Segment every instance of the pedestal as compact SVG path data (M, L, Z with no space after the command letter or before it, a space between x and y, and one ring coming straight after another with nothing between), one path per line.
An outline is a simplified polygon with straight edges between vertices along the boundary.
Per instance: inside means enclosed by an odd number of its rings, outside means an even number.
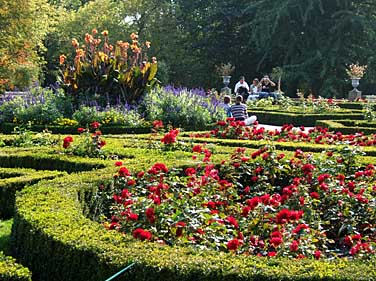
M358 90L355 87L353 90L349 91L348 98L349 101L354 101L360 99L361 99L361 94L362 92Z
M221 89L221 96L222 94L225 95L231 95L231 89L229 87L225 87Z

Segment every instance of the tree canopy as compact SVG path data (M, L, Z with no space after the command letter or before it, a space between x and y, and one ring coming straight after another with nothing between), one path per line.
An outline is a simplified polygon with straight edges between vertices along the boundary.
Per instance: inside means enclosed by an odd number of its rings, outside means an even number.
M6 0L0 0L1 44L0 79L8 79L16 81L16 73L25 67L33 69L29 81L38 76L38 70L44 60L48 62L44 69L46 86L54 81L58 68L58 58L60 54L73 51L70 44L72 38L81 39L92 29L107 30L112 40L122 40L132 32L138 33L143 40L151 41L150 55L156 55L160 63L160 71L164 73L163 81L190 87L221 87L221 78L214 72L215 66L221 63L230 63L236 67L232 83L236 82L236 76L245 75L248 81L265 74L270 74L277 67L282 75L283 90L292 96L298 88L306 92L327 97L344 97L349 87L345 70L347 65L357 62L368 65L367 73L361 85L365 90L375 84L375 59L374 50L376 46L376 2L367 0L335 0L331 1L317 0L229 0L225 1L203 0L194 1L178 0L94 0L33 0L21 0L22 3Z

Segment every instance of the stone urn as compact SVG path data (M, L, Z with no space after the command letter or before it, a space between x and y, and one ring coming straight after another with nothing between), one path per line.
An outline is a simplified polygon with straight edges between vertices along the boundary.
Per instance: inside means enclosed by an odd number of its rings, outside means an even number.
M360 78L352 78L351 81L352 86L355 90L359 85Z
M224 88L221 89L221 93L230 94L231 94L231 90L228 86L230 82L231 76L225 75L226 76L222 76L223 80Z
M353 101L361 99L361 93L363 93L356 88L360 85L359 84L360 78L351 78L351 84L353 88L353 90L349 91L348 99L349 101Z

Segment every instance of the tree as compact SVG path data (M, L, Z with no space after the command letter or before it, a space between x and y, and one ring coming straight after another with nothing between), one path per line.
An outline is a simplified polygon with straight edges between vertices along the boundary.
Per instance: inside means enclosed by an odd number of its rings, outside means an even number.
M1 27L0 38L0 85L1 89L12 88L16 87L23 88L29 86L31 82L38 80L40 68L43 63L40 55L45 49L43 44L43 40L50 26L49 16L52 11L46 0L22 0L18 1L6 0L0 0L0 23Z
M283 67L291 92L298 87L310 91L316 95L342 97L346 91L345 76L345 65L355 61L366 64L368 56L373 52L365 46L374 46L374 36L376 1L361 1L339 0L333 1L311 0L293 0L275 1L258 0L252 2L247 6L247 10L251 15L252 20L243 28L244 32L250 34L249 43L254 43L258 58L257 71L269 71L276 66Z

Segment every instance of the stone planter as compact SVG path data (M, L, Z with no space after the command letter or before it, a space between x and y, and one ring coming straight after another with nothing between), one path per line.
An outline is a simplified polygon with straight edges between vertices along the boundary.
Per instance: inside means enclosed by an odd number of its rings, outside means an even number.
M221 89L221 93L230 94L231 94L231 90L228 86L230 82L231 76L222 76L223 80L224 88Z

